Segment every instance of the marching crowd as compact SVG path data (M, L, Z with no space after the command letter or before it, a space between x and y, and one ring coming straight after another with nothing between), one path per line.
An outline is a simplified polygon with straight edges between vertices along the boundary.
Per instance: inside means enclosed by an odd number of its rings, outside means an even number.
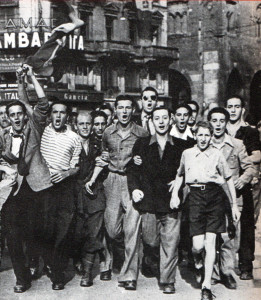
M157 277L160 290L167 294L175 294L175 276L178 262L185 259L194 272L196 281L201 288L201 299L213 299L211 285L221 283L230 289L237 289L235 269L239 268L241 280L253 280L253 268L255 240L255 223L259 215L260 197L260 140L258 130L244 121L244 100L236 95L226 99L224 108L215 105L205 113L207 120L198 121L199 105L194 101L178 104L172 112L164 106L158 106L158 93L153 87L146 87L141 94L142 112L134 115L136 104L130 95L120 95L116 98L114 110L105 104L93 112L82 111L69 123L70 111L66 104L57 99L50 104L30 65L17 71L19 101L0 106L0 196L2 249L6 240L16 279L14 292L21 293L30 288L32 280L46 274L51 280L53 290L63 290L65 285L65 273L69 259L73 259L75 269L82 275L80 285L85 288L93 285L93 267L97 257L100 263L100 280L110 280L117 260L120 267L119 287L129 290L136 290L139 268L145 277ZM24 78L33 85L38 99L34 109L30 107ZM43 270L39 271L40 259L44 264Z

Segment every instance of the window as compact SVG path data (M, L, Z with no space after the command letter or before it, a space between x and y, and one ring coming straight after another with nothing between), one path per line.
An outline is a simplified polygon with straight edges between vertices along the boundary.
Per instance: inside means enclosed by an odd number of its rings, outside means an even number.
M92 16L90 14L83 11L81 11L80 15L81 21L82 19L85 23L80 29L80 34L84 36L87 39L91 39L92 25Z
M137 44L137 28L136 21L134 20L129 20L129 34L130 42L133 44Z
M118 76L117 71L105 66L102 71L101 73L102 75L102 89L105 90L111 89L116 90L118 90Z
M19 0L1 0L0 3L0 7L17 7L19 4Z
M111 16L107 16L105 17L106 19L106 28L107 40L110 41L113 39L113 24L114 18Z
M127 68L125 72L125 91L128 93L136 93L140 92L140 78L139 73L137 69L130 68L130 69Z

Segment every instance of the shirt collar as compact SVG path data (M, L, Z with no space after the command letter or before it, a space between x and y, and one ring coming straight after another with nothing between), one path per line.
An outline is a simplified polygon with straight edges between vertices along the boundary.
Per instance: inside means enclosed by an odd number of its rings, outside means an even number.
M228 144L229 146L234 147L231 137L227 134L225 132L225 136L222 144L218 144L213 142L213 140L212 138L210 144L215 147L219 145L223 146L224 144Z
M212 149L210 145L205 151L201 151L198 147L197 145L194 146L195 152L195 157L199 156L200 154L204 154L208 157L211 155L212 151Z
M130 133L132 133L138 136L139 136L137 128L137 125L132 121L131 120L130 127ZM113 133L118 132L119 128L118 130L118 123L112 125L112 129L110 133L111 134L115 134Z
M157 143L157 141L156 134L154 135L152 135L150 139L149 145L151 145L155 143ZM167 138L167 142L168 142L172 145L174 145L174 143L172 138L168 133Z
M185 132L183 133L181 139L186 140L187 140L188 137L193 138L194 138L191 130L191 127L187 125ZM176 124L174 125L173 126L171 130L171 135L173 135L175 137L180 138L180 134L177 128Z
M20 137L24 136L24 132L23 131L19 134L15 133L12 126L11 126L9 130L9 132L10 136L17 135L18 136L22 136Z
M145 119L143 118L149 119L151 116L146 113L147 112L142 111L141 116L141 120Z

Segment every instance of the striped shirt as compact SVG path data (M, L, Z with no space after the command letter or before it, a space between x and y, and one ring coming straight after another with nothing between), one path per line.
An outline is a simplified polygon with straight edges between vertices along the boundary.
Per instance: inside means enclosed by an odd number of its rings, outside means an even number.
M79 162L79 156L81 152L82 147L80 137L74 132L67 128L64 132L58 132L52 127L52 123L46 127L42 136L41 142L41 146L40 150L49 168L50 172L55 171L65 171L76 167Z

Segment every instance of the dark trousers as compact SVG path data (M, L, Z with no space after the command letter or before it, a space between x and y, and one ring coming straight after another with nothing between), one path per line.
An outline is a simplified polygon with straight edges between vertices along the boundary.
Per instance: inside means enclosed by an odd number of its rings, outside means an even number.
M64 272L67 267L68 263L71 243L70 234L71 225L75 209L73 190L73 182L69 179L61 182L46 190L43 198L41 210L43 218L42 237L42 246L43 250L42 255L45 263L51 267L52 275L51 280L55 283L59 283L64 282Z
M243 207L240 220L241 224L241 236L239 254L239 267L241 272L249 271L253 271L253 266L255 247L255 232L254 209L254 204L251 190L249 185L247 185L242 192L243 200Z
M75 230L74 239L78 245L78 250L80 250L80 257L84 257L88 253L95 253L104 249L103 240L105 234L104 219L104 211L99 211L92 214L85 214L77 215L76 220L76 226Z
M38 251L38 245L35 239L35 233L39 227L39 223L37 221L37 205L42 194L42 192L36 192L32 191L25 179L17 195L9 197L3 207L2 215L3 217L4 231L7 241L8 248L17 282L17 284L25 284L31 282L30 274L30 270L27 264L26 252L28 252L32 255Z

